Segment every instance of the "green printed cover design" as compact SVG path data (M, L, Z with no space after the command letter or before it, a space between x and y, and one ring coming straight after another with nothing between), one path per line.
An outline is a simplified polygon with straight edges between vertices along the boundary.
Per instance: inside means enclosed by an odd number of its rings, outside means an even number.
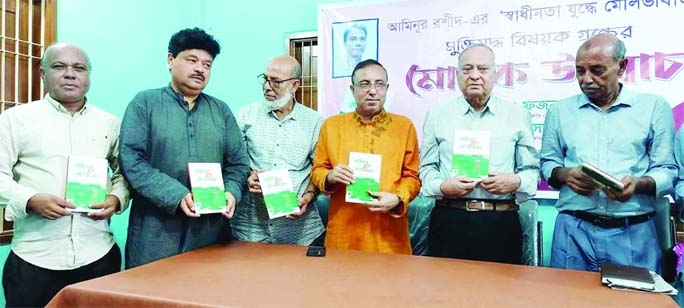
M106 159L80 156L69 156L68 161L65 199L76 206L75 211L80 212L85 212L96 211L91 209L91 205L104 203L106 199L107 176L108 168Z
M219 163L194 163L188 163L188 169L193 199L197 212L202 213L215 213L223 211L226 205L226 200L223 180L221 166Z
M381 155L377 154L354 152L349 152L349 166L352 170L355 178L354 182L346 186L346 192L345 201L353 203L366 203L375 199L367 193L370 191L378 192L380 188Z
M452 176L457 176L477 180L485 178L489 175L489 165L490 145L491 135L490 131L479 131L457 130L454 135L452 158Z
M453 176L457 176L469 178L473 179L477 179L487 177L489 173L489 160L481 155L454 154L452 160Z
M292 181L288 169L275 169L277 170L266 171L258 173L259 180L261 185L264 200L270 219L276 218L290 214L299 212L299 207L297 199L297 195L293 188Z
M68 182L67 185L66 199L72 203L77 207L87 209L92 205L104 203L106 196L106 189L96 184L84 184L72 182Z
M270 194L264 195L264 200L267 206L268 213L270 217L276 217L290 214L299 209L299 206L297 201L297 197L295 193L291 191L281 191L281 192Z
M351 198L364 201L372 201L373 199L368 193L368 191L378 192L379 190L380 183L372 178L356 178L354 183L347 186L347 198Z
M224 209L226 205L226 200L224 190L219 188L211 187L193 187L192 190L193 199L194 203L198 210L207 211L219 211Z

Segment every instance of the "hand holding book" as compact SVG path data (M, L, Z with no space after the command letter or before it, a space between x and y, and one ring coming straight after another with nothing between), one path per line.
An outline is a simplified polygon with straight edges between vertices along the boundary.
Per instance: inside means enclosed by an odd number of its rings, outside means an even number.
M90 208L95 211L88 212L87 216L97 220L101 220L110 218L120 207L119 199L113 195L106 195L104 203L91 205Z
M582 172L591 177L594 182L602 187L605 187L617 191L622 191L626 186L619 180L608 173L588 163L583 163L580 167Z
M224 194L226 199L226 206L225 211L221 213L225 218L230 219L232 218L234 214L237 201L231 192L226 191Z
M390 193L386 192L376 192L368 191L369 195L374 199L371 201L364 203L368 208L371 212L386 213L390 211L401 204L401 200L397 194Z
M326 188L329 183L330 185L339 184L348 185L354 182L355 179L353 174L353 170L347 165L339 164L330 171L326 177Z
M186 216L191 217L200 217L200 215L197 211L192 195L192 193L187 193L181 201L179 205L179 207L183 213L185 213Z
M649 192L647 187L651 185L656 186L651 177L634 178L629 176L625 176L621 181L625 187L621 190L617 190L609 188L603 188L603 191L609 199L624 202L628 200L638 193L637 188L640 185L642 193L653 195L655 194L654 188ZM650 180L651 184L648 184Z
M462 198L475 189L479 185L482 183L478 180L473 180L468 178L457 176L453 176L443 181L440 185L440 189L445 197L454 198Z
M516 174L512 173L498 172L490 172L488 177L482 179L479 185L483 188L490 193L498 195L506 194L516 192L521 185L521 181L520 177Z
M27 211L35 215L38 215L44 218L53 220L65 216L71 215L72 211L75 207L74 205L66 200L62 199L50 194L44 193L39 193L32 196L27 203Z
M194 197L192 193L186 194L179 204L181 211L189 217L200 217L200 214L215 213L221 213L225 217L229 219L233 216L235 208L236 201L233 195L229 192L224 192L225 199L226 205L220 210L212 210L209 212L204 212L199 208L194 200Z
M261 186L259 181L258 174L259 171L250 171L250 173L247 179L247 183L249 192L256 193L262 193Z
M303 215L307 211L309 204L314 204L317 198L318 194L315 188L310 186L309 189L298 198L297 201L299 207L299 211L285 216L290 219L296 219Z

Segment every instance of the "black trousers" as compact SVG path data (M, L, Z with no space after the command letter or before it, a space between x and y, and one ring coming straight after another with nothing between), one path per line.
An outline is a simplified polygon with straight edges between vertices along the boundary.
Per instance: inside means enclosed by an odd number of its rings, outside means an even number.
M499 212L493 211L486 211L472 212L441 206L435 206L431 215L428 237L428 255L432 256L515 264L521 264L522 254L522 232L519 217L516 211Z
M73 270L51 270L39 267L25 261L11 251L4 265L2 283L7 307L43 307L65 286L113 273L118 272L121 266L121 253L119 247L115 244L109 252L97 261Z

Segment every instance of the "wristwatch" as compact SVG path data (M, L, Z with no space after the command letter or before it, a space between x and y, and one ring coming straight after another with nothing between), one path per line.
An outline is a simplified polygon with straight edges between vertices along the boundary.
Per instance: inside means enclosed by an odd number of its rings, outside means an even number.
M312 200L316 200L318 195L316 191L312 190L308 190L301 196L303 196L310 193L312 196L313 197Z
M397 197L399 201L396 206L393 207L390 211L398 214L402 212L402 208L404 205L405 204L401 197L397 194L395 194Z

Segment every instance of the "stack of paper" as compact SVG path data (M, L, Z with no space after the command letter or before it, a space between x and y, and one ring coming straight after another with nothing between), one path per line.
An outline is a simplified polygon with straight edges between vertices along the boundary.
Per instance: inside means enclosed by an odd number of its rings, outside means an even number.
M654 272L647 270L646 268L607 263L600 266L602 284L614 289L621 289L636 290L657 293L663 293L671 295L677 295L677 290L667 283L661 276Z

